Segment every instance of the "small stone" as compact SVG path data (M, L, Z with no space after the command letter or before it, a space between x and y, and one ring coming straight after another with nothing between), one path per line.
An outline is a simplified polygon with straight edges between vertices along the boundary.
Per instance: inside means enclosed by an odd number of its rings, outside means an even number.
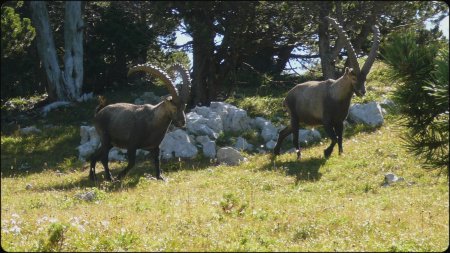
M74 195L78 198L82 200L88 201L92 201L96 198L96 194L93 192L91 191L89 191L85 193L81 193L76 195Z
M220 163L224 163L228 165L237 165L240 163L245 161L244 157L240 154L240 152L231 147L223 147L225 148L220 148L217 152L217 158Z
M32 188L33 186L31 184L27 184L25 188L27 190L33 189Z

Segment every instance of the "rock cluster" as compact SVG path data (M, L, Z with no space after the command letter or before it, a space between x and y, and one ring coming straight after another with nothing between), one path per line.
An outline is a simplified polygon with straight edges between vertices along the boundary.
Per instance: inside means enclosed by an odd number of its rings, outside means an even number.
M238 151L255 151L264 152L271 151L275 146L279 131L285 127L283 125L277 126L270 121L262 117L250 118L246 111L230 104L222 102L211 102L210 107L200 106L195 107L186 116L186 130L176 128L172 131L168 131L160 145L160 155L162 159L183 158L193 158L201 152L204 156L212 159L216 158L220 162L232 165L237 164L245 160ZM376 126L382 125L383 119L379 103L373 102L364 105L356 104L351 106L349 116L350 121ZM100 142L94 127L90 126L80 126L81 144L79 148L79 159L83 161L96 150ZM316 129L299 129L299 141L303 144L313 143L321 140L322 136ZM216 141L224 132L238 137L233 146L217 147ZM251 143L239 134L252 129L257 131L264 143ZM125 160L126 150L112 148L109 154L109 160ZM160 99L149 91L141 98L136 100L137 103L151 103L156 104ZM146 154L149 152L139 149L138 153ZM288 139L292 140L292 134Z

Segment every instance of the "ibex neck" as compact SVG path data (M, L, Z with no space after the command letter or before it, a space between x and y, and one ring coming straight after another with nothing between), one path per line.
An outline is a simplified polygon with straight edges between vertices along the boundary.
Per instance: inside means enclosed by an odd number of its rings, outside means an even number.
M169 125L171 121L171 119L168 112L167 113L167 108L165 108L165 106L164 101L156 105L154 109L154 116L155 122L159 122L162 124L167 125L165 124Z
M346 100L351 98L353 94L353 88L349 80L343 76L338 79L330 86L329 93L330 97L335 100L339 101Z

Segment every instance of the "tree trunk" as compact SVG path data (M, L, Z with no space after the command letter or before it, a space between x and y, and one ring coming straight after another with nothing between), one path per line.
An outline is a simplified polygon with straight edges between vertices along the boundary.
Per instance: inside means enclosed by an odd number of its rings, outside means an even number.
M208 89L214 89L213 80L210 73L215 70L214 53L214 41L215 33L209 25L210 24L205 24L206 19L202 20L190 20L193 30L192 36L193 38L193 81L192 79L193 87L193 99L194 105L208 105L210 101L209 95L215 95L213 94L208 94Z
M48 91L49 99L53 101L56 100L65 100L65 95L62 89L61 78L61 71L58 63L57 54L55 48L53 36L50 25L46 3L41 1L31 1L30 5L32 12L32 16L33 24L36 29L36 39L38 52L47 75L48 82Z
M321 2L319 17L318 36L319 34L319 55L320 55L322 71L324 80L329 79L335 79L335 63L333 53L330 48L330 40L328 30L328 23L324 18L329 15L331 8L331 4L328 2Z
M65 39L65 57L64 55L65 68L63 72L59 65L53 37L50 25L46 3L41 1L31 1L30 5L32 12L32 18L36 31L37 49L46 73L48 81L48 94L51 101L58 101L76 100L81 94L83 79L83 26L81 5L80 1L66 2L64 35Z
M84 26L82 18L82 10L80 1L67 1L65 5L65 25L64 29L65 47L65 52L64 59L65 69L63 77L65 82L64 82L66 89L66 94L69 100L75 100L80 97L83 83L83 34Z
M287 63L290 59L291 54L295 46L287 46L280 49L278 54L278 58L275 65L270 73L277 76L280 75L283 70L284 70Z
M334 62L331 56L331 51L330 53L329 48L330 41L329 39L327 30L328 26L322 22L320 22L319 27L319 51L321 62L322 71L324 80L329 79L333 79L335 78L334 74L335 70L335 67Z

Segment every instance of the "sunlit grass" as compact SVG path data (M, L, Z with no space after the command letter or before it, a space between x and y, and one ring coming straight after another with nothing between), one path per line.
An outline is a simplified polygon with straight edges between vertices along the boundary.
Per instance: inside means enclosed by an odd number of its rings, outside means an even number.
M162 164L168 183L146 179L144 173L154 174L152 163L143 160L122 183L109 183L102 180L97 184L87 181L88 169L80 167L61 174L50 168L38 173L31 173L2 179L2 247L9 251L27 251L53 248L65 251L113 251L117 250L142 251L337 251L442 251L448 247L448 182L445 176L436 177L437 171L425 171L400 145L399 130L387 125L371 133L356 134L344 141L345 154L339 157L335 152L329 160L322 159L322 152L328 143L304 149L302 161L296 161L295 154L284 154L273 160L270 154L249 156L249 162L233 167L185 161ZM382 187L385 172L392 172L405 178L405 182L389 187ZM52 223L61 224L60 229L64 236L60 243L50 244L50 229ZM91 201L79 200L76 195L87 191L94 191L97 197ZM117 173L125 164L113 163L113 173ZM16 224L20 231L13 230ZM98 175L104 175L101 168ZM27 184L32 185L30 189L26 189Z

